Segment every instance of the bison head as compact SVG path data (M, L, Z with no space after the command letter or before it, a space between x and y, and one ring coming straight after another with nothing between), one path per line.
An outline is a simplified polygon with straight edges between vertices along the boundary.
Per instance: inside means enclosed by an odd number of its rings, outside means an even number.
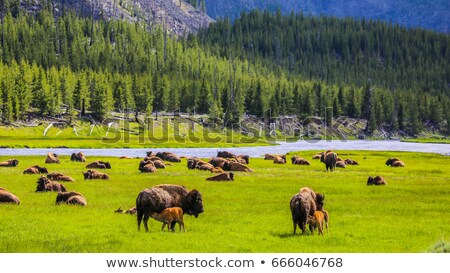
M77 154L73 153L72 152L70 160L73 161L77 161L77 156L78 158Z
M188 169L195 169L196 165L196 163L197 163L195 159L191 158L189 160L188 158L187 165Z
M14 167L18 166L19 162L17 159L13 159L11 160L7 160L9 161L9 165Z
M91 173L89 169L88 171L84 173L83 171L82 173L84 177L84 180L87 180L91 178Z
M296 161L298 157L299 156L295 155L291 157L291 161L293 165L295 161Z
M316 202L317 210L322 211L324 203L325 196L324 194L316 193Z
M36 166L40 172L41 173L49 174L48 173L48 171L46 167L42 167Z
M369 176L367 183L367 185L373 185L375 182L373 177Z
M202 201L202 197L199 191L194 189L187 194L187 195L183 197L182 202L182 208L185 214L192 215L198 217L199 214L204 212L203 204Z
M37 184L38 184L36 190L36 192L47 191L49 182L48 178L47 178L43 176L42 176L38 179Z

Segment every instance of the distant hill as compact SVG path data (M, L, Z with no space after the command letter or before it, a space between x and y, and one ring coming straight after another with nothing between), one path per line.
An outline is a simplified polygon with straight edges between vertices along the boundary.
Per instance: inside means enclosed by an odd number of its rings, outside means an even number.
M248 11L252 9L270 10L275 11L278 7L284 15L291 12L291 11L314 15L331 15L341 17L346 17L379 19L385 21L391 21L407 27L420 27L446 33L450 33L450 5L448 0L435 0L431 1L417 0L206 0L206 6L208 15L214 18L223 17L229 17L232 19L238 17L241 11Z

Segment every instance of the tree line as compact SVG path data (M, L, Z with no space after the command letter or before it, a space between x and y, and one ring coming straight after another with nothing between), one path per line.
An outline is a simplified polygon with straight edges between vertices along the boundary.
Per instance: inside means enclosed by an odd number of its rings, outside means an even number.
M70 12L55 18L49 8L33 14L6 9L2 17L2 33L0 51L0 116L3 123L26 118L32 112L51 115L66 115L73 116L88 113L98 120L106 120L111 110L134 113L142 113L149 117L152 112L173 111L207 114L211 120L228 126L241 120L244 113L261 117L284 115L313 116L325 116L327 107L332 107L334 116L362 117L369 120L367 131L374 131L379 125L394 131L398 129L414 134L420 132L423 122L431 121L442 130L448 130L450 103L447 90L436 91L431 86L428 93L399 85L391 89L373 80L359 83L350 81L330 81L314 77L306 77L301 71L292 71L282 66L276 67L263 56L243 56L247 51L238 52L233 43L225 44L206 42L215 35L204 32L186 37L173 37L161 27L147 25L143 22L132 23L114 20L103 20L93 21L89 18L81 18Z

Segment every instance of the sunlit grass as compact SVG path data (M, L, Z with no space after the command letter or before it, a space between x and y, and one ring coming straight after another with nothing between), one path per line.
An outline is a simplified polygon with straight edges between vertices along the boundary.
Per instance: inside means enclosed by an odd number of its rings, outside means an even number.
M450 178L449 157L434 154L389 152L342 151L338 154L343 158L351 158L359 162L361 166L348 166L333 173L327 173L323 164L316 160L311 160L312 166L275 165L271 162L252 158L250 164L255 173L236 173L234 182L228 183L208 182L204 180L210 173L187 169L185 159L153 174L142 174L137 170L139 159L121 160L115 158L89 157L88 161L102 159L111 161L112 169L106 171L112 178L108 181L83 181L81 172L86 164L70 162L69 157L62 156L61 164L45 166L51 171L61 171L75 178L77 182L65 184L68 189L78 191L85 195L88 203L87 207L59 206L54 205L56 193L35 193L37 175L23 175L22 171L27 167L35 164L44 165L44 158L35 156L20 156L19 168L0 168L0 187L7 188L21 199L20 206L0 205L0 252L221 252L428 252L436 243L450 240ZM138 193L145 188L162 183L182 184L190 189L197 188L203 195L205 212L197 218L185 216L186 233L175 233L161 232L159 222L150 219L150 233L137 232L136 216L113 213L118 208L127 209L133 206ZM293 230L289 205L290 198L303 186L308 186L326 195L325 208L330 212L330 229L322 236L292 235ZM386 187L365 186L369 175L383 175L389 183ZM391 168L384 164L388 156L399 156L406 164L406 168ZM316 151L298 152L309 160ZM2 156L0 161L13 158Z

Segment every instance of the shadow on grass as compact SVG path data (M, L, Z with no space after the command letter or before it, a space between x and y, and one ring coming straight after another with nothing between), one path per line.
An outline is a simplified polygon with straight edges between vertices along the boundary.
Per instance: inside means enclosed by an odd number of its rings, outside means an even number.
M301 230L299 234L298 231L295 235L292 233L285 233L287 232L281 233L271 232L270 234L275 237L282 239L292 238L297 237L309 236L308 232L306 235L301 234Z

